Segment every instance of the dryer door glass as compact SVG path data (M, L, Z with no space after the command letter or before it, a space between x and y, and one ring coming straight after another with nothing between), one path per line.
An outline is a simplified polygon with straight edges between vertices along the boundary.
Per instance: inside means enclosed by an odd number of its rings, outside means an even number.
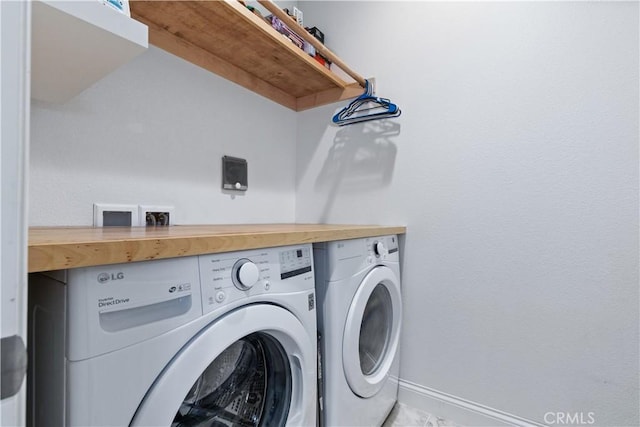
M379 392L385 384L397 354L402 314L402 306L399 281L395 273L387 266L379 266L372 269L363 279L354 295L346 317L342 343L342 358L344 374L352 391L360 397L368 398Z
M365 307L360 329L359 344L360 367L364 375L369 375L377 370L385 356L389 343L391 335L391 329L393 324L392 301L388 290L384 285L378 284L373 291L370 296Z
M185 397L173 421L171 426L278 426L286 423L291 397L291 385L289 361L283 348L273 337L264 333L254 333L235 342L214 359L196 381Z

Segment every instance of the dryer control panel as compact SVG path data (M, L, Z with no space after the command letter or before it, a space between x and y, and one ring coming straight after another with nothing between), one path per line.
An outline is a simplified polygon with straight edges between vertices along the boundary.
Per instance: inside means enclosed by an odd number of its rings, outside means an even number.
M207 313L239 300L270 293L295 292L314 289L314 277L312 269L313 263L311 245L292 246L215 254L199 256L199 262L203 312Z
M373 238L369 238L365 239L365 246L367 247L367 251L372 260L375 258L385 260L388 258L396 258L392 255L398 252L398 241L397 236L393 235L391 236L384 236Z
M352 276L354 272L362 271L369 268L373 265L382 264L399 263L400 257L398 235L388 235L364 238L353 239L316 244L314 250L321 254L326 254L326 258L322 256L318 256L319 269L327 268L330 273L324 279L328 281L334 281L343 279ZM322 263L328 264L323 268Z

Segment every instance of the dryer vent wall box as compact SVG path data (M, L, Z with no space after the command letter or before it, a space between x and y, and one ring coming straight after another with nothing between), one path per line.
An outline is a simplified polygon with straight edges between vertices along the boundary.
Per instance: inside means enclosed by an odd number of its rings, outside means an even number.
M223 156L222 161L222 188L225 190L246 191L248 187L248 165L246 159L228 156Z

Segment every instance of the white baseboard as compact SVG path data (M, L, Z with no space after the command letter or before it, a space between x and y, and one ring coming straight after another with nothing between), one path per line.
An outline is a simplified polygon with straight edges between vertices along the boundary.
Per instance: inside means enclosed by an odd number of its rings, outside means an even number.
M425 411L435 416L443 418L464 426L483 426L487 427L500 426L537 427L543 427L545 425L473 402L410 382L400 379L398 401L411 407Z

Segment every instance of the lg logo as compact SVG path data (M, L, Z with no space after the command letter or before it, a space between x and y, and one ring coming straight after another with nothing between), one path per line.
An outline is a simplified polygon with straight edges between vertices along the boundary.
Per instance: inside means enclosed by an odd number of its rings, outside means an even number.
M593 425L595 422L595 412L590 412L586 413L582 412L568 413L570 412L547 412L544 416L544 422L550 425Z
M113 281L118 280L124 279L124 272L112 273L102 272L104 273L100 273L97 277L97 281L100 283L105 283L111 280Z

